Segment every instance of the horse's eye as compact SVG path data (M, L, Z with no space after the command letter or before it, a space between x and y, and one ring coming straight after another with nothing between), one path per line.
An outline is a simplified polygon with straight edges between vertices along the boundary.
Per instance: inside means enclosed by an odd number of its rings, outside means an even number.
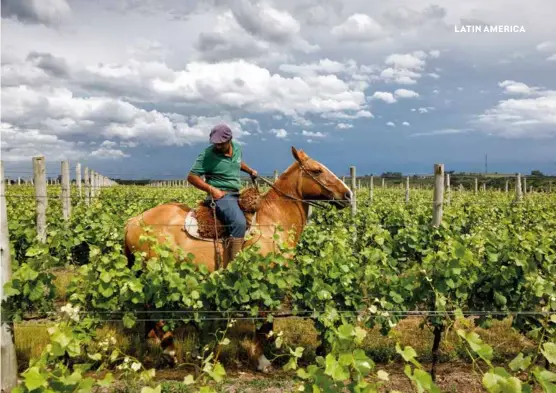
M317 175L321 174L323 172L321 168L317 168L312 170L311 171L311 172Z

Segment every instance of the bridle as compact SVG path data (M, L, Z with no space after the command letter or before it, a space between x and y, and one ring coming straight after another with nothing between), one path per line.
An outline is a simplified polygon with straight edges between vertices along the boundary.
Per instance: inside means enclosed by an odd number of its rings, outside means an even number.
M312 206L322 208L326 208L326 205L315 201L309 200L304 200L290 195L276 187L273 183L262 177L256 177L262 180L272 188L279 193L293 200L311 205ZM334 196L334 192L325 184L308 171L303 164L310 158L306 158L306 159L302 161L298 161L298 163L303 172L310 177L325 190L329 192L332 196L332 202L337 200ZM256 185L253 175L251 178L254 184Z

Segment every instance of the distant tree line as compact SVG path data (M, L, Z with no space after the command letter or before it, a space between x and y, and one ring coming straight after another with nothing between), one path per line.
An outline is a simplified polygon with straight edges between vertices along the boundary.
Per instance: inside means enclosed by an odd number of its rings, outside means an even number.
M505 189L506 180L509 180L509 185L510 189L514 189L516 176L515 174L501 174L497 172L485 174L481 173L446 171L445 173L450 175L450 181L452 188L457 188L461 184L466 189L473 189L476 177L480 189L485 182L487 189L498 188ZM384 177L386 187L398 186L405 183L406 175L401 172L389 172L384 172L379 175L368 174L358 177L365 186L370 180L370 176L374 176L374 183L375 187L380 186ZM551 176L543 174L540 170L533 170L528 174L522 174L522 177L527 177L527 187L532 186L535 190L544 189L548 190L551 181L552 183L552 189L556 191L556 176ZM432 187L434 179L432 175L410 175L410 184L413 186L421 184L426 187Z

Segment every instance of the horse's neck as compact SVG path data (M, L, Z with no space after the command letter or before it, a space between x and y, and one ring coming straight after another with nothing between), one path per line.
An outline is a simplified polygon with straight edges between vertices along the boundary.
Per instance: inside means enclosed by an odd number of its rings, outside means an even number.
M306 224L308 215L308 205L300 201L303 197L299 194L295 180L292 176L288 176L283 179L279 179L273 184L281 193L272 188L263 196L261 206L257 214L261 218L256 220L265 225L275 225L280 226L286 230L294 229L297 240L301 232ZM296 198L297 200L290 198L291 197Z

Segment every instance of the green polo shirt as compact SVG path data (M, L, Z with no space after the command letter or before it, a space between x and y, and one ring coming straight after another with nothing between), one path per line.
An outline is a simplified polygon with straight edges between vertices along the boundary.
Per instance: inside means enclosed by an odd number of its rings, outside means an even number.
M226 191L239 191L241 188L240 173L242 158L242 152L239 144L232 140L232 148L233 152L231 157L228 157L223 154L214 151L213 146L209 146L200 153L190 171L192 173L199 176L205 176L205 181L213 187Z

